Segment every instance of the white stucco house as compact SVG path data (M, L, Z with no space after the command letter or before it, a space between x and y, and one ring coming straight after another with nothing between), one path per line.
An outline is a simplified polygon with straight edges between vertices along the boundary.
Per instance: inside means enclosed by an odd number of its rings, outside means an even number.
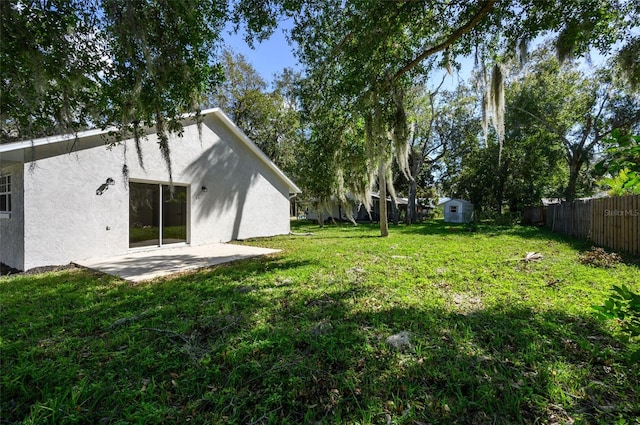
M439 202L439 207L443 208L444 216L444 222L459 223L464 223L471 222L473 218L474 207L472 203L468 201L460 199L447 199L440 203Z
M147 139L142 140L143 165L139 163L134 140L130 139L109 149L106 145L109 130L90 130L79 133L0 145L0 262L19 270L48 265L59 265L83 259L125 254L134 250L153 249L182 244L198 245L250 238L286 234L290 231L289 198L301 190L218 108L202 111L201 135L192 116L184 117L184 136L170 139L173 186L169 183L168 170L158 148L156 132L149 128ZM128 177L122 173L125 163L128 169Z

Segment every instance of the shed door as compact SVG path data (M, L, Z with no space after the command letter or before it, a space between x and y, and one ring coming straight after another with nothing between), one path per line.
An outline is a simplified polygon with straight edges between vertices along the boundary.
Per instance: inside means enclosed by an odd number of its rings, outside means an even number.
M130 182L129 189L130 196L129 219L129 244L130 248L149 246L160 246L175 243L187 243L187 187L174 185L172 193L168 185Z

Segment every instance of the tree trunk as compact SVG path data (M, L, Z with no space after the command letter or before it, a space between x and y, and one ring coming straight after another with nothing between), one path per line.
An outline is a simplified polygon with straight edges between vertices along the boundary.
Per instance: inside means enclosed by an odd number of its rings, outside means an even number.
M500 217L502 214L502 209L504 190L505 183L504 179L500 179L498 186L496 189L495 194L496 209L497 217Z
M378 176L379 182L379 219L380 233L382 237L388 237L388 219L386 198L387 196L386 168L383 160L379 166Z
M571 202L575 200L576 195L576 191L577 181L582 163L579 161L577 161L572 158L569 165L570 172L568 184L565 193L565 197L567 202Z
M391 218L394 225L398 225L399 217L399 210L397 205L392 198L390 203L391 207Z
M508 159L504 159L503 163L499 169L498 180L498 186L495 195L496 199L497 214L499 218L502 214L502 206L504 199L504 193L507 180L507 176L509 172L509 163Z
M324 223L323 212L321 208L321 203L317 203L319 204L316 204L316 208L318 220L318 225L319 223L320 228L323 228L324 227Z
M406 224L410 225L417 221L416 210L417 183L418 182L414 179L409 182L409 192L407 210Z
M416 221L416 204L417 182L417 177L421 163L420 157L413 151L410 155L411 164L410 173L409 188L408 199L406 223L409 225Z

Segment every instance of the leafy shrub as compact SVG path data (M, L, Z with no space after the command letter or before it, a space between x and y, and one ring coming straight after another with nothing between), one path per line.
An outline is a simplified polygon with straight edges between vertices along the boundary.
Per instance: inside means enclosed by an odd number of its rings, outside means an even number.
M622 132L620 129L615 129L609 138L603 140L605 148L604 158L595 166L595 172L601 175L609 174L611 177L606 177L599 183L611 187L610 195L615 196L621 196L627 194L635 194L640 193L640 135L633 135Z
M624 336L624 341L627 342L640 338L640 294L635 293L624 284L620 286L614 285L610 296L605 302L603 306L592 306L602 318L609 319L616 319L619 323ZM640 361L640 349L637 349L632 355L632 361Z
M618 174L611 177L605 177L597 183L609 187L608 194L611 196L622 196L636 194L640 194L640 176L639 176L628 169L623 169L618 172Z
M592 247L592 249L579 256L579 260L582 264L589 265L596 267L608 268L613 266L621 261L622 259L620 255L616 253L607 253L604 249L597 247Z

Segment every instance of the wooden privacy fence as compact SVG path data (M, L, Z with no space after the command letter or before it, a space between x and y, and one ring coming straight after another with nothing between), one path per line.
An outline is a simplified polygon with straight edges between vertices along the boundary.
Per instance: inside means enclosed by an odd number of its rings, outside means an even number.
M546 223L547 207L541 206L530 206L524 208L522 212L521 224L526 225L542 225Z
M618 251L624 251L640 256L640 194L627 196L575 201L571 203L565 203L548 206L545 225L553 231L565 234L573 237L590 239L594 243Z
M591 219L592 207L591 200L582 201L581 199L573 202L551 205L548 207L547 218L547 224L552 231L561 233L570 236L580 238L589 238L591 230Z

